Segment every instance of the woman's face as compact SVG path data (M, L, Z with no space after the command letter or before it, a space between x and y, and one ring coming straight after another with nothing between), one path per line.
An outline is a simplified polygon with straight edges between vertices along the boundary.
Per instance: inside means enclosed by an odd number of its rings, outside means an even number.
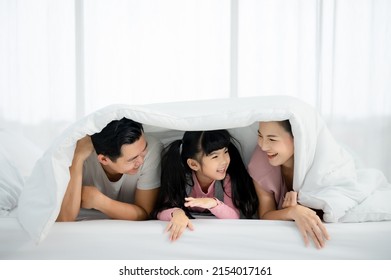
M293 167L294 143L293 138L290 133L286 131L279 123L280 122L273 121L269 122L259 122L258 139L258 144L261 148L268 156L269 162L272 166L278 166L282 165L288 167Z

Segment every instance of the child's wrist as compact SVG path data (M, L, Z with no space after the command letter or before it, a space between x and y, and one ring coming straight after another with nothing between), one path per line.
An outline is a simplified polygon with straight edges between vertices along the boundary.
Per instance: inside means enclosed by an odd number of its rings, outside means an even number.
M174 209L171 213L171 216L172 218L177 215L181 212L183 212L183 210L179 208Z
M222 203L216 198L214 196L212 199L217 203L213 206L208 209L212 209L216 207Z

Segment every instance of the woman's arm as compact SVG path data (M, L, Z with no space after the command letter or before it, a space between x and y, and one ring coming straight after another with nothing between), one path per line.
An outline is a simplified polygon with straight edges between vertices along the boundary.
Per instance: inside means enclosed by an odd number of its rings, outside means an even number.
M313 210L298 204L278 210L274 199L274 195L263 190L261 186L255 181L254 182L259 200L259 216L261 219L276 220L294 220L304 240L306 247L309 243L311 238L317 248L321 248L325 246L325 241L330 239L328 232L320 219Z

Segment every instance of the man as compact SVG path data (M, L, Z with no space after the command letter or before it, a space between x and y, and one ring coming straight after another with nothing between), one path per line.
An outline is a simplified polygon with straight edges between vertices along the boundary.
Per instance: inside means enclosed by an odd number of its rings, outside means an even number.
M70 180L60 210L57 221L72 221L76 220L82 208L99 210L109 218L127 220L143 220L147 219L154 206L160 185L160 158L162 146L158 140L152 137L146 137L141 124L129 119L124 118L110 122L101 132L80 139L77 143L72 163L70 167Z

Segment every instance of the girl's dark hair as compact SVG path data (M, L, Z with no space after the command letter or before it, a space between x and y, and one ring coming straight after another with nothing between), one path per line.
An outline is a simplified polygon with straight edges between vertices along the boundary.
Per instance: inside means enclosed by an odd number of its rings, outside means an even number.
M257 211L258 205L258 201L252 179L248 173L239 151L234 143L239 144L229 133L227 130L215 130L211 131L188 131L184 133L182 140L176 140L163 149L161 167L161 186L155 209L152 214L153 218L156 218L158 213L168 208L177 207L183 209L188 216L192 218L188 210L184 205L187 194L187 186L193 186L192 173L192 169L188 166L187 161L190 158L200 161L202 156L211 154L212 152L220 149L227 148L231 159L227 172L230 176L231 180L233 204L242 212L245 217L249 218Z
M97 154L101 154L110 158L114 163L121 155L121 149L122 145L127 144L132 144L138 140L139 140L143 132L142 124L126 118L122 118L121 120L116 120L112 121L103 128L101 132L91 135L91 139L94 147Z

